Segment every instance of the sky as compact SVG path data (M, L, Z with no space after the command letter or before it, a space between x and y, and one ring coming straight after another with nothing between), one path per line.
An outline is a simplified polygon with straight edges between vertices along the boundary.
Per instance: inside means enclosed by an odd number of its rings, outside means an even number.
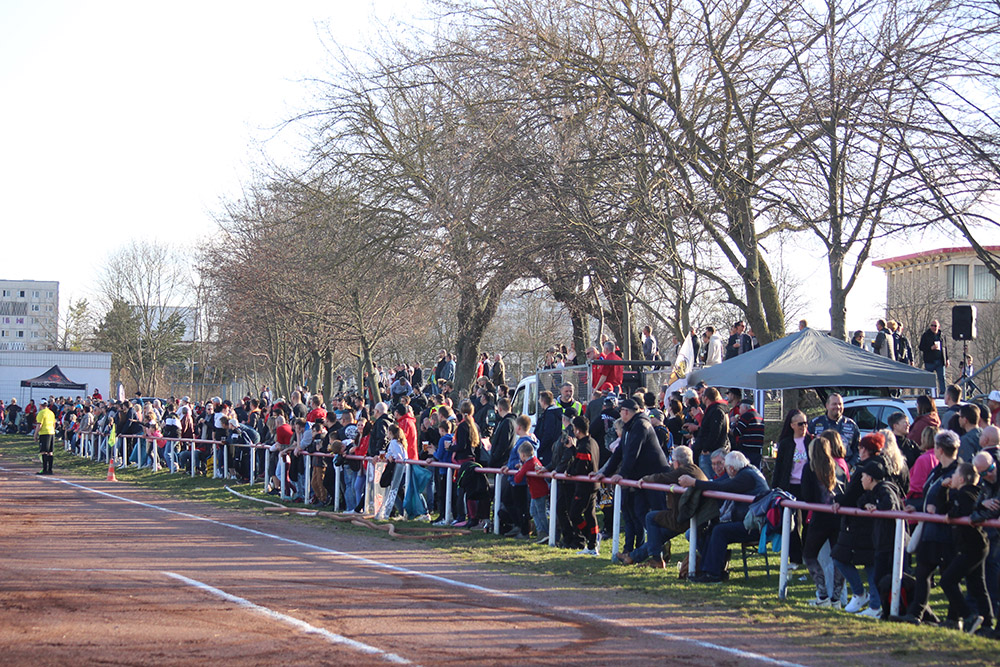
M242 184L249 183L264 154L280 161L294 155L296 135L292 130L277 131L282 122L309 108L311 90L305 80L325 76L331 61L330 42L353 52L384 30L397 30L420 10L421 0L287 0L283 2L229 1L154 3L129 1L5 0L0 5L0 236L6 246L0 266L0 279L59 280L62 313L69 299L91 296L105 258L133 239L157 239L188 249L210 241L222 200L239 198ZM813 296L803 314L816 327L829 327L826 258L811 244L794 244L783 252L798 282ZM868 328L884 307L886 286L882 271L869 266L849 299L848 328ZM872 259L964 243L940 235L880 245Z

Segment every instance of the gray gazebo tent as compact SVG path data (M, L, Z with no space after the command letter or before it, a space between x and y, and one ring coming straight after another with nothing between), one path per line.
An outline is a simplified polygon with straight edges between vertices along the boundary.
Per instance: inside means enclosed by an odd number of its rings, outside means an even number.
M936 388L936 377L933 373L890 360L808 328L716 365L695 371L688 378L689 386L703 380L709 386L762 390L826 387L917 388Z

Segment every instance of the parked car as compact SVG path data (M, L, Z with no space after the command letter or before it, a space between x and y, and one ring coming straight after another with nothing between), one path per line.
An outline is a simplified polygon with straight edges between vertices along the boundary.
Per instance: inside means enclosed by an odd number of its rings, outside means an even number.
M844 398L844 414L855 421L858 425L862 435L888 427L887 421L890 415L898 411L907 413L910 424L917 418L916 397L904 397L898 398L870 396L849 396ZM942 398L935 398L935 404L939 412L943 411L945 405Z

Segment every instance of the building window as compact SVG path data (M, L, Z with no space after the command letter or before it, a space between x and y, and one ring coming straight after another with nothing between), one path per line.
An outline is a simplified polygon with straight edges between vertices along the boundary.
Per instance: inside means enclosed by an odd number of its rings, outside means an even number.
M52 291L48 291L50 292L47 292L47 298L53 298L54 295Z
M20 290L18 296L20 298L24 298L26 293L24 290Z
M2 292L2 296L4 297L8 297L11 295L11 291L9 290L3 290Z
M947 295L949 299L956 300L967 299L969 296L969 269L968 265L947 265Z
M0 330L0 337L7 337L7 331L5 330Z
M40 310L40 306L36 304L32 304L31 307L32 312L39 312Z
M995 300L996 294L996 280L986 267L978 265L974 267L974 300L991 301Z
M52 312L53 310L53 306L49 305L45 307L47 312Z
M23 330L19 330L18 332L17 330L17 337L19 338L23 338L24 336L24 332Z
M39 298L40 294L40 292L38 291L33 291L33 298Z

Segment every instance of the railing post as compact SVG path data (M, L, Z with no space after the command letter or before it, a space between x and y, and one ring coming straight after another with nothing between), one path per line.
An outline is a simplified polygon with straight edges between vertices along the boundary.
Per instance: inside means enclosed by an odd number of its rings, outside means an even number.
M333 503L333 511L338 513L340 506L340 499L342 488L342 480L343 466L334 466L335 474L335 493Z
M612 531L612 558L616 557L620 552L621 526L622 486L616 484L614 487L613 498Z
M223 457L223 472L222 479L229 479L228 460L228 445L224 443L222 447Z
M191 449L190 454L190 476L193 478L196 474L196 464L195 459L196 455L196 444L192 441L190 445Z
M250 445L248 450L249 456L249 462L248 466L249 472L249 485L252 489L255 480L256 464L256 453L257 449L252 445Z
M445 522L449 525L453 520L453 510L452 506L453 492L453 469L445 467L446 488L445 511Z
M122 448L122 459L123 457L122 466L123 470L128 468L129 457L128 446L129 442L129 438L125 436L121 436Z
M311 467L311 457L307 452L303 452L302 456L304 457L305 482L302 490L302 500L303 504L308 505L310 504L311 486L311 476L312 472Z
M365 477L365 500L363 510L363 514L367 514L370 508L374 509L374 494L375 472L375 460L370 458L363 463L365 467L364 471Z
M154 473L159 471L159 457L155 440L146 440L146 448L152 450L151 454L152 460L152 469Z
M213 478L219 478L218 454L218 450L217 443L213 442L212 447L213 473Z
M411 465L408 461L404 463L404 483L405 485L402 506L403 504L403 517L406 518L405 494L410 491L411 477ZM397 497L398 495L398 489L397 491ZM416 517L410 517L411 519Z
M550 487L550 505L549 510L548 545L553 548L556 543L557 521L557 513L556 509L558 504L558 483L553 474L551 486Z
M266 492L268 485L270 482L270 463L271 451L270 447L265 449L265 460L264 464L265 466L264 477L265 479L264 484L264 488Z
M697 573L697 558L698 526L696 519L692 517L689 524L689 545L688 556L689 562L688 568L689 578Z
M895 616L899 616L900 608L900 592L903 569L904 541L906 527L904 519L895 519L895 531L893 547L893 561L891 573L892 578L891 589L890 615Z
M501 485L504 476L497 472L494 476L495 487L494 494L493 523L493 531L494 535L499 535L500 531L500 521L499 512L501 500Z
M287 478L288 458L288 454L279 455L278 466L281 470L280 479L280 496L282 500L287 500Z
M780 600L786 599L787 589L787 582L789 566L789 557L792 511L791 507L783 506L782 512L781 553L780 562L779 585L778 595Z

